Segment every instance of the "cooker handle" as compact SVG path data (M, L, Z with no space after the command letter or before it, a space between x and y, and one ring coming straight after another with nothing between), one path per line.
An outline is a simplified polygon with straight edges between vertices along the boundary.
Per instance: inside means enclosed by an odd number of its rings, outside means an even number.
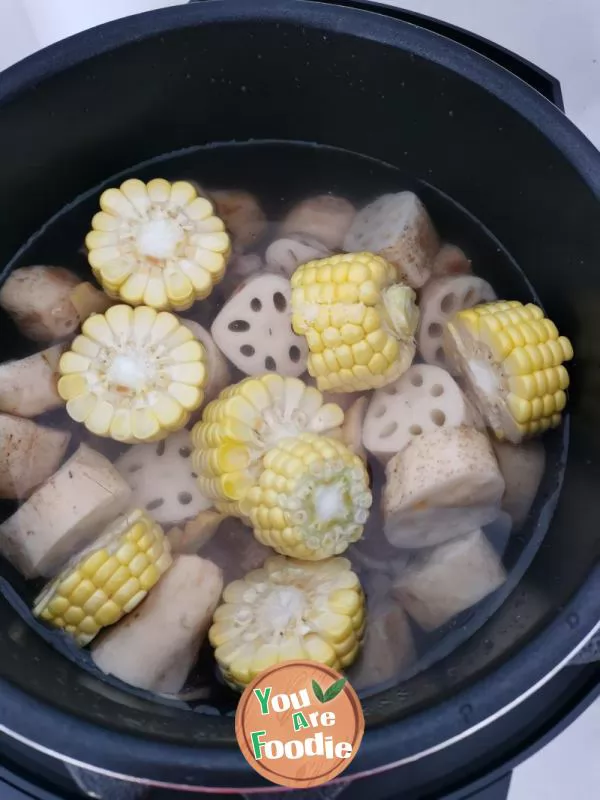
M551 75L520 56L480 36L450 24L422 14L386 5L369 0L309 0L313 2L325 3L379 13L429 30L452 40L477 52L515 75L528 84L564 112L563 97L559 81ZM203 0L189 0L189 2L197 2Z
M515 75L528 84L564 112L564 106L560 82L551 75L522 57L478 35L446 22L415 12L387 5L371 0L310 0L317 2L343 6L382 14L429 30L452 40L477 52Z

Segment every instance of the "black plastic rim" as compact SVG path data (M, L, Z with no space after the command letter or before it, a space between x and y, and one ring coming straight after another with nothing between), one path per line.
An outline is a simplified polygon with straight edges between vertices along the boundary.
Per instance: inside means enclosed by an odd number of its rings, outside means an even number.
M315 0L263 0L250 4L245 0L206 0L206 2L141 14L95 28L48 47L7 70L0 78L0 106L16 94L26 91L53 74L72 68L92 57L113 50L130 41L202 24L249 19L287 21L375 41L414 53L464 77L482 87L534 125L572 165L596 197L600 199L600 154L579 130L545 98L510 73L464 47L429 31L386 17L384 6L369 12L322 4ZM594 633L600 617L600 567L596 567L575 597L540 635L503 666L447 701L403 721L366 732L360 752L345 775L349 777L376 772L419 759L481 729L514 706L556 673ZM254 774L237 749L198 749L170 746L131 736L118 735L61 713L24 695L4 682L0 684L0 730L54 755L106 773L142 782L218 791L217 786L277 791Z

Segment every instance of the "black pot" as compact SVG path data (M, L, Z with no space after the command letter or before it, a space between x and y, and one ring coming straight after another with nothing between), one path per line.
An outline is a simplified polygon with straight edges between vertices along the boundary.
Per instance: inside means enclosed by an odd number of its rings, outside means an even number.
M600 619L600 537L597 533L600 475L599 331L600 327L600 154L548 100L506 70L459 44L398 19L385 7L303 0L216 0L140 15L81 34L34 55L0 76L0 263L10 263L16 250L53 214L84 191L140 161L191 145L229 140L292 139L334 146L389 162L437 187L475 215L520 265L552 319L572 338L577 356L571 370L570 441L564 483L547 536L534 530L521 549L533 559L506 591L496 612L471 638L418 677L363 701L368 731L347 775L367 774L418 761L473 735L526 699L561 669L593 634ZM0 729L50 754L113 775L177 786L251 788L265 785L244 760L235 743L232 718L194 714L109 685L65 658L22 621L18 602L0 599ZM4 327L2 359L12 354L12 328Z

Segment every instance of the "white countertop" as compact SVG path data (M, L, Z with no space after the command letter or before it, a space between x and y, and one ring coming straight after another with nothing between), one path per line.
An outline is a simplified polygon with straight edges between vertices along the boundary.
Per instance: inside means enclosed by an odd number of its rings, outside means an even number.
M560 80L567 113L595 145L600 149L600 0L432 0L386 0L391 4L443 19L495 41L543 68ZM54 41L108 20L145 10L177 4L183 0L0 0L0 69ZM513 800L597 800L600 783L600 703L596 703L564 733L542 751L515 771L510 796Z

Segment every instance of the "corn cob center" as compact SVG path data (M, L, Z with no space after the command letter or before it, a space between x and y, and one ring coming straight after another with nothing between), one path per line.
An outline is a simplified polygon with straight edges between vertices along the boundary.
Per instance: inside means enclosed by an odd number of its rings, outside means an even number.
M257 486L251 488L240 504L241 511L250 519L258 539L282 554L310 560L319 560L344 552L350 543L358 540L362 534L372 502L367 473L362 461L338 441L305 433L293 439L285 440L265 455L264 468Z
M366 523L371 502L370 493L364 491L364 471L359 467L348 468L342 461L334 460L326 463L313 462L310 469L310 474L301 478L294 490L288 494L283 493L279 496L280 506L289 511L292 523L303 530L306 542L309 547L316 550L323 544L330 544L337 553L337 547L344 543L347 525L360 526Z
M173 257L177 254L179 246L186 238L186 225L175 219L158 218L140 224L134 234L134 238L137 250L141 255L158 260L158 261Z
M328 664L338 669L349 666L357 656L365 624L364 596L358 579L346 558L334 558L319 562L305 562L276 556L267 559L262 568L248 573L242 580L234 581L225 588L222 605L216 610L209 636L211 644L216 648L215 656L227 681L240 689L262 670L273 664L292 659L307 659Z
M343 421L343 412L336 404L323 402L323 397L317 389L307 386L298 378L285 378L275 375L267 375L257 378L249 378L223 391L218 399L208 404L204 411L202 422L196 425L192 433L195 450L193 456L194 467L199 476L200 487L206 496L218 502L226 513L240 513L230 507L221 504L240 501L248 489L257 484L262 470L262 460L265 454L283 440L307 431L315 433L333 433Z
M193 185L185 181L169 182L163 179L155 179L146 184L136 178L124 181L119 188L110 188L103 192L100 199L101 211L94 216L91 229L86 238L89 264L108 296L120 298L132 305L145 305L160 309L186 310L197 300L208 297L214 285L223 278L231 250L231 241L222 220L214 214L214 207L205 197L199 197Z
M115 305L104 314L94 314L83 323L81 336L76 337L71 347L60 359L58 390L62 398L67 401L67 412L76 422L83 422L92 433L132 443L160 438L184 426L189 418L189 413L201 404L206 380L205 354L202 346L174 315L142 306L133 309L125 305Z

